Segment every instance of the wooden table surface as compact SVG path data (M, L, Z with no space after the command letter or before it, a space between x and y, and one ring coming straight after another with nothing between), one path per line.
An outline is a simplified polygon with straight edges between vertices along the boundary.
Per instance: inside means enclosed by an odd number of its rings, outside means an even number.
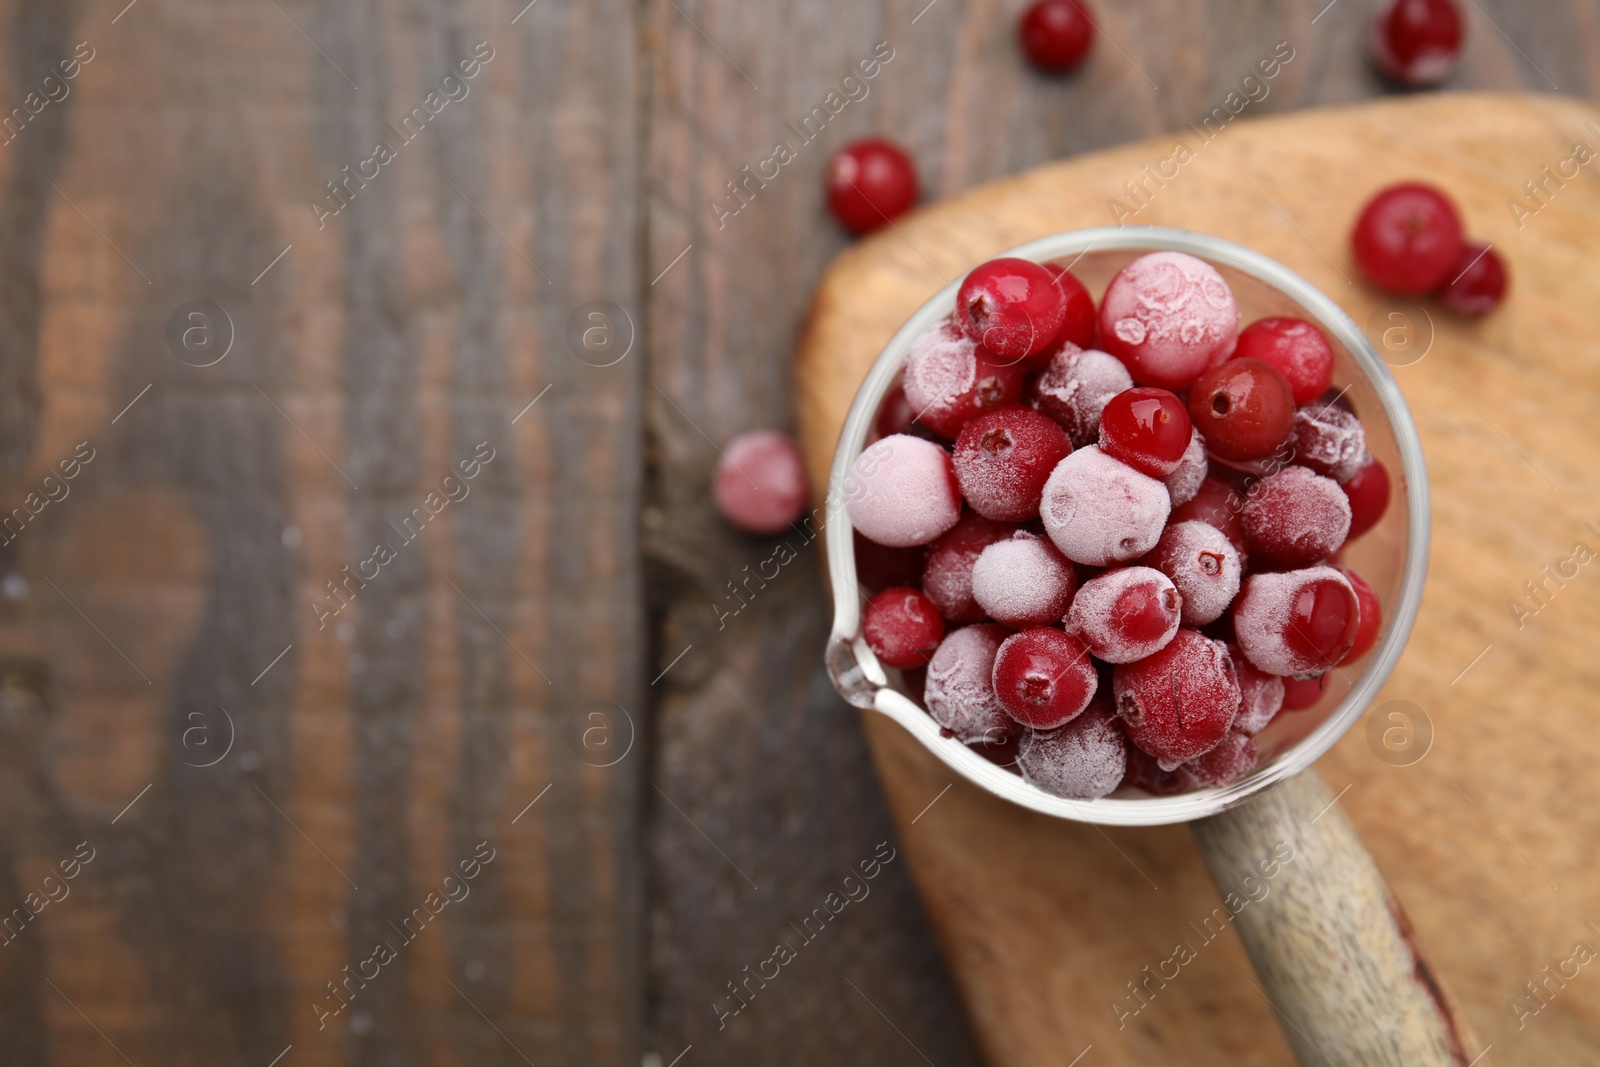
M913 894L858 727L820 669L826 617L818 551L807 547L734 616L727 588L772 556L773 544L729 533L710 510L707 478L721 442L751 426L792 426L790 358L816 278L847 241L822 214L818 174L828 153L854 136L884 131L910 147L933 199L1041 162L1179 127L1211 110L1284 40L1296 55L1246 116L1381 93L1359 56L1368 3L1101 3L1102 44L1079 76L1047 81L1017 61L1013 2L742 4L721 0L308 3L299 0L5 0L0 201L0 515L0 635L0 1063L171 1064L972 1064L978 1056ZM1595 94L1600 87L1600 5L1474 0L1459 86ZM731 991L875 855L879 875L738 1012ZM746 204L728 195L812 110L838 111ZM846 72L879 49L872 81L840 87Z

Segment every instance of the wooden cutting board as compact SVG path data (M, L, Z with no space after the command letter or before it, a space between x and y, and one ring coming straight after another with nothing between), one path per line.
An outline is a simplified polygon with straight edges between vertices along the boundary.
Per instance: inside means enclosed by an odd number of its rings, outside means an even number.
M797 358L801 434L815 486L824 487L839 427L863 373L901 321L946 281L1001 250L1058 231L1115 222L1113 198L1129 223L1184 227L1232 239L1278 259L1323 288L1376 337L1386 329L1416 329L1409 356L1399 333L1390 334L1397 376L1420 426L1433 491L1434 549L1424 605L1406 655L1373 712L1318 763L1410 913L1435 966L1498 1064L1600 1062L1600 109L1569 99L1539 96L1429 95L1234 123L1207 144L1192 130L1039 169L928 207L852 248L823 277ZM888 721L865 712L862 719L926 908L988 1056L995 1064L1282 1063L1289 1057L1232 930L1208 941L1199 928L1220 902L1183 827L1102 830L1029 813L979 791L952 774ZM1512 295L1497 313L1476 322L1453 317L1430 304L1425 313L1363 284L1347 250L1348 227L1364 199L1387 182L1415 177L1445 187L1458 200L1471 233L1494 244L1512 271ZM1147 981L1181 942L1196 956L1171 981ZM1192 158L1175 167L1175 145L1186 141ZM1142 207L1124 185L1143 182Z

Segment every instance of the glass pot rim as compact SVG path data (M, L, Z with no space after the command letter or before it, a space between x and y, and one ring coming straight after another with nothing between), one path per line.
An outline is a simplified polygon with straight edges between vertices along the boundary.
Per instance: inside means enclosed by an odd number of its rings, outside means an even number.
M1027 808L1060 818L1107 825L1162 825L1216 814L1311 766L1359 719L1397 664L1419 611L1428 562L1430 534L1429 492L1420 438L1397 382L1364 332L1335 302L1310 283L1271 258L1219 237L1166 227L1091 227L1042 237L999 254L1045 262L1102 251L1183 251L1253 278L1290 299L1348 353L1375 392L1397 444L1408 527L1399 586L1382 637L1370 654L1365 670L1335 708L1306 736L1237 783L1166 797L1072 800L1048 794L961 744L952 743L923 709L890 685L882 667L860 637L861 607L855 571L852 528L845 505L845 482L874 425L876 413L918 336L953 309L960 279L945 285L909 317L881 351L859 388L844 423L831 469L825 512L828 569L835 613L826 658L833 683L852 705L875 710L895 721L954 771L989 792Z

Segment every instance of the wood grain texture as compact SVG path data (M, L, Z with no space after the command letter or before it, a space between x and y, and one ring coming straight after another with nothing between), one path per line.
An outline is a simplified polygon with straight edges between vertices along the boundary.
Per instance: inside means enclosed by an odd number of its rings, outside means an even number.
M1600 995L1573 976L1575 945L1593 946L1597 892L1590 779L1579 771L1600 749L1587 709L1596 678L1586 636L1600 619L1575 543L1594 549L1600 453L1585 426L1600 387L1585 308L1600 276L1584 250L1600 235L1600 188L1587 178L1567 182L1534 217L1516 217L1506 202L1583 137L1594 108L1558 98L1456 95L1412 99L1240 124L1213 142L1150 202L1137 221L1202 229L1271 254L1333 295L1361 323L1393 302L1357 281L1344 244L1348 222L1369 190L1402 177L1434 178L1457 195L1471 228L1509 259L1516 289L1498 314L1474 323L1434 312L1432 349L1396 374L1419 424L1434 494L1433 561L1421 615L1407 653L1371 715L1320 763L1479 1037L1499 1063L1588 1062L1600 1047ZM1019 812L959 781L914 828L909 823L949 781L948 771L888 722L867 714L865 725L929 913L992 1062L1026 1064L1093 1045L1098 1062L1136 1063L1182 1051L1200 1062L1281 1063L1286 1053L1232 935L1206 940L1196 960L1146 1004L1131 985L1165 961L1218 902L1182 829L1102 831ZM855 385L890 333L949 276L1032 236L1100 222L1106 201L1141 164L1170 152L1169 137L1049 167L934 205L840 257L819 289L797 369L805 449L820 480ZM1412 731L1410 752L1390 752L1380 741L1393 713ZM1544 583L1536 613L1523 579ZM1545 564L1569 576L1546 580Z
M1460 1067L1489 1062L1415 938L1409 921L1329 787L1315 771L1304 771L1222 814L1196 821L1190 826L1208 871L1223 897L1223 910L1207 918L1215 925L1231 925L1248 951L1264 997L1278 1014L1283 1035L1300 1064ZM1164 984L1159 972L1147 991L1158 993Z

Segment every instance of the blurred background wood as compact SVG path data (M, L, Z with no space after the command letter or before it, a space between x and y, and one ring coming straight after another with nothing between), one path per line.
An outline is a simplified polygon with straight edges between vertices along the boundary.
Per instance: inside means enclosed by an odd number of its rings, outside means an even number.
M706 478L722 440L752 425L792 425L791 353L816 279L848 241L823 214L818 176L827 154L858 134L889 132L918 158L929 201L1045 161L1179 127L1213 107L1280 40L1298 54L1251 115L1380 93L1359 55L1367 4L1102 4L1103 46L1074 78L1040 79L1019 62L1012 37L1020 0L754 5L717 0L311 4L300 0L3 0L0 106L31 115L0 153L0 509L15 507L83 440L96 458L0 552L0 909L16 907L85 840L97 851L70 888L0 949L0 1062L271 1064L376 1063L976 1063L977 1056L900 858L724 1030L712 1004L894 831L861 735L819 668L826 613L815 545L720 630L714 604L773 548L729 533L710 513ZM1597 5L1479 0L1458 86L1594 92L1600 73ZM876 79L733 218L710 208L882 41L895 51ZM497 457L322 630L312 604L353 569L485 439ZM487 838L497 858L320 1031L329 990ZM208 368L175 357L166 334L172 312L202 298L227 313L235 345ZM357 170L382 138L396 153L322 228L308 203ZM612 365L576 343L595 300L626 357ZM83 42L91 52L63 98L42 81ZM483 40L494 52L475 77L441 89L441 79ZM408 141L403 118L439 108Z

